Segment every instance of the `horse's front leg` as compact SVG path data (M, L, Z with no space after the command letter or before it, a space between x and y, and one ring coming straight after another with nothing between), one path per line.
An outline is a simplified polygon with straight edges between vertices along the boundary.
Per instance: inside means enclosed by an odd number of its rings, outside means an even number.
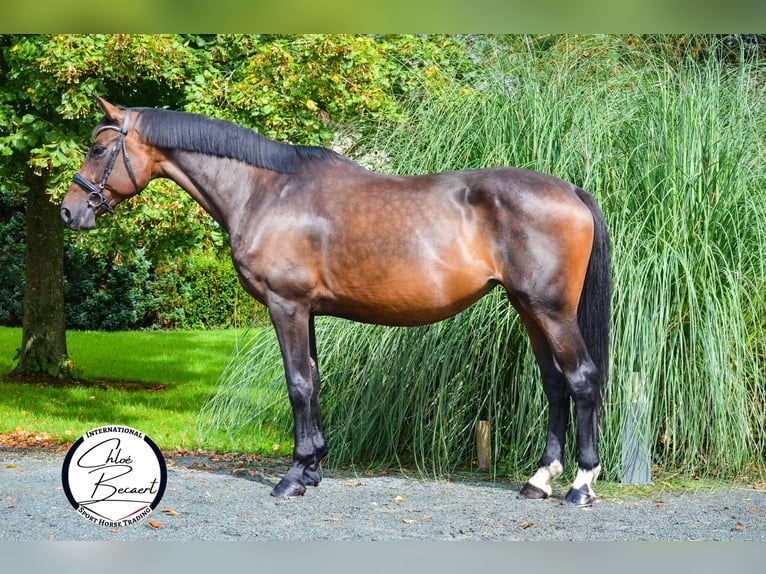
M271 495L279 497L290 497L304 495L307 486L316 486L321 479L318 472L318 465L327 452L319 408L319 376L316 360L313 326L313 319L307 309L300 304L281 300L269 305L271 318L277 334L283 359L289 396L293 412L294 422L294 440L293 463L290 469L273 490Z
M321 415L319 400L321 384L318 366L318 355L317 351L314 324L314 316L309 317L309 346L312 390L309 402L313 445L315 450L314 455L314 461L305 468L303 478L304 486L317 486L322 480L318 470L318 466L328 451L325 440Z

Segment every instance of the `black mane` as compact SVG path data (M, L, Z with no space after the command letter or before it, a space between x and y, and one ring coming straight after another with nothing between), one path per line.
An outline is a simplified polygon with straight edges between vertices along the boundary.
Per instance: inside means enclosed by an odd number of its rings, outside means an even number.
M198 114L150 108L136 108L135 111L140 112L140 136L149 144L166 149L174 149L239 160L255 166L283 173L294 173L298 171L302 162L311 161L329 161L345 158L332 150L316 146L300 146L275 142L254 131L224 120L214 119Z

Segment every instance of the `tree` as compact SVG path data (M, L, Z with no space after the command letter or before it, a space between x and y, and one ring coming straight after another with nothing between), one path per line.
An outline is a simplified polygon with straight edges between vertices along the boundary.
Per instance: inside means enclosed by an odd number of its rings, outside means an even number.
M27 190L26 231L26 276L24 302L22 347L19 352L18 364L14 372L18 374L34 374L43 373L61 378L69 377L71 364L68 358L64 325L63 266L63 226L58 207L49 201L47 194L48 170L44 169L37 172L28 165L25 175Z
M15 80L23 77L6 54L8 50L15 51L10 37L3 37L0 43L3 55L0 64L5 80L2 86L2 96L0 112L0 152L4 158L0 172L0 176L23 183L27 197L26 220L26 274L23 320L24 329L15 374L41 374L65 378L69 376L70 364L68 359L64 327L63 266L63 226L56 207L48 199L46 194L52 167L60 165L65 148L49 154L49 162L40 162L42 152L53 139L46 109L36 115L29 113L29 100L35 89L32 85L20 86Z
M68 358L64 322L63 258L64 232L57 205L50 201L62 193L82 157L82 147L93 124L90 92L97 91L119 100L128 96L138 104L144 98L175 103L168 96L180 97L187 65L197 59L176 36L31 36L1 35L0 41L0 153L4 160L0 168L0 179L22 182L26 198L26 278L22 341L15 373L62 378L70 377L71 362Z

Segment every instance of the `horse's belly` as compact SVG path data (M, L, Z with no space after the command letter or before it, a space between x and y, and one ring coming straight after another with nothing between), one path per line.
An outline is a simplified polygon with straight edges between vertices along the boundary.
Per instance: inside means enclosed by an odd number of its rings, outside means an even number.
M483 277L454 277L450 278L413 276L408 279L403 277L393 282L381 282L367 285L346 293L337 293L325 300L318 312L325 314L329 314L367 323L395 326L413 326L433 323L450 317L467 308L491 290L497 283L491 278Z

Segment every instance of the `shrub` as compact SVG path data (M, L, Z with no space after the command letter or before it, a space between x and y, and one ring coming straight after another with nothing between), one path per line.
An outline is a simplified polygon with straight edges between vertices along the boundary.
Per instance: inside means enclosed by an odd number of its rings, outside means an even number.
M129 262L115 263L76 248L70 248L65 253L65 311L67 328L86 330L126 330L142 326L148 305L146 288L150 274L150 264L139 250Z
M219 253L195 253L191 256L165 263L159 266L151 283L150 289L154 299L152 323L163 328L179 328L188 329L218 327L248 326L257 318L260 307L242 288L227 252L223 250Z
M23 311L25 254L24 231L24 217L23 208L18 198L11 192L7 190L0 190L0 325L13 326L21 324Z

